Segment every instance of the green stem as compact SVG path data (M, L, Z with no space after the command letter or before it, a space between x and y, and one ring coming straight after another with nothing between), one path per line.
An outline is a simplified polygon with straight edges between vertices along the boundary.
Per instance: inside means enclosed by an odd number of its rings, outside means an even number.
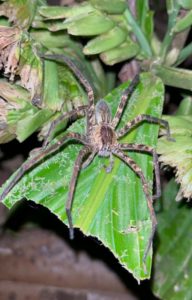
M144 34L129 10L127 8L124 13L125 18L129 25L131 26L134 33L143 51L147 57L151 57L152 55L152 50Z
M167 31L162 44L161 48L160 55L163 61L164 61L168 50L169 50L170 47L173 39L174 38L174 34L172 30L176 22L176 20L179 10L179 6L175 4L172 5L174 6L168 7L168 15L169 15L168 22L168 26ZM168 0L167 2L169 2ZM168 6L168 4L166 5Z

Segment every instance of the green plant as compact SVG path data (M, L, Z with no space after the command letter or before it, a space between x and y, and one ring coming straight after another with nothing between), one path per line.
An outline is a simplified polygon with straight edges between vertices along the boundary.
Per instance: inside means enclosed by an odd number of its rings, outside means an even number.
M44 61L44 69L37 53L44 52L63 54L71 57L92 85L97 99L103 98L110 103L113 114L118 104L121 93L129 83L128 81L116 88L115 74L109 66L129 59L142 69L141 82L128 103L120 125L139 114L143 113L161 117L164 104L164 85L185 89L184 99L174 116L163 116L170 124L172 134L177 142L171 143L165 140L163 127L161 131L162 136L159 140L157 148L162 164L176 168L176 179L180 187L177 199L190 198L192 194L192 173L191 166L192 149L191 138L192 134L191 127L192 102L190 92L192 85L192 71L177 67L192 54L191 42L185 46L191 25L191 1L167 0L166 4L168 20L168 24L164 39L160 41L154 28L154 14L150 9L148 1L135 0L134 15L124 0L101 1L91 0L72 7L50 7L43 0L35 1L20 1L10 0L2 3L0 7L1 16L0 21L0 62L5 74L15 83L11 84L7 78L0 78L0 99L3 110L0 116L0 143L8 142L15 137L21 142L37 130L39 139L43 140L53 119L70 109L86 103L87 97L80 83L66 66L59 61ZM147 258L146 269L142 262L142 257L150 235L151 225L150 217L140 181L135 174L116 159L112 172L106 176L101 164L106 161L96 158L88 168L80 173L73 205L73 217L75 226L80 228L85 234L95 236L114 253L124 267L128 269L138 281L151 277L152 250ZM51 156L24 176L4 200L5 205L11 207L23 197L30 199L47 207L66 223L64 205L73 163L81 145L68 146ZM140 143L156 147L159 127L155 125L143 123L123 139L128 142ZM152 159L148 154L130 154L142 169L149 182L153 183ZM155 275L167 271L158 261L164 248L172 244L172 240L168 238L157 249L154 267ZM56 128L53 143L64 130L72 129L81 132L83 127L83 119L79 119L68 128L67 121ZM170 224L168 233L162 230L164 217L173 214L171 209L158 214L159 220L158 233L163 242L166 234L172 234L174 228ZM186 257L175 255L173 258L176 265L181 265ZM175 215L181 216L183 209L173 204ZM154 283L154 289L157 294L166 299L166 293L157 292L159 284ZM169 191L170 201L174 201L175 189ZM100 59L106 65L104 72ZM186 216L190 216L190 210L185 210ZM183 241L184 237L179 234L178 238ZM176 299L174 292L171 299ZM186 281L191 279L186 276ZM181 223L180 228L184 228Z

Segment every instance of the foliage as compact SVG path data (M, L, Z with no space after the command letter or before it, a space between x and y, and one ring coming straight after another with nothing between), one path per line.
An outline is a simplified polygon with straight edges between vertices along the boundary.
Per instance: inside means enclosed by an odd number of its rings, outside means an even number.
M182 299L191 300L191 294L192 250L191 252L192 243L191 234L192 236L191 217L191 204L186 205L183 203L176 203L175 198L178 192L178 185L172 179L167 185L164 191L162 199L163 201L163 210L158 217L158 241L159 241L154 263L154 273L153 290L156 296L161 299L178 300Z
M92 235L97 237L109 248L125 267L131 271L136 279L141 279L148 278L150 274L151 264L151 257L148 258L147 265L147 273L144 273L145 269L142 260L151 232L151 223L146 201L145 197L142 191L141 182L131 170L118 159L115 160L115 165L112 172L107 176L103 167L104 161L97 157L91 165L86 169L82 171L77 184L73 207L73 213L74 225L79 228L87 235ZM30 199L47 207L53 212L62 220L67 223L64 205L66 199L70 179L75 158L81 146L73 145L69 144L58 153L44 162L26 175L5 199L4 202L10 209L17 201L23 197ZM149 74L143 74L141 82L136 93L131 100L129 107L125 112L124 117L120 125L120 127L128 120L138 114L138 105L139 107L139 113L146 113L158 116L161 114L161 110L163 99L163 86L161 80L154 78ZM146 124L139 128L126 137L124 141L155 145L157 137L158 126ZM148 180L152 182L152 167L151 156L144 154L134 154L133 157L143 169ZM115 90L105 98L110 105L114 114L118 102L113 99L119 99L123 90L127 84L124 85ZM69 131L84 132L85 125L81 120L74 123L69 129ZM118 194L118 198L113 196ZM46 192L39 193L46 190Z
M176 179L180 186L179 192L176 197L173 189L169 199L191 198L192 188L191 151L191 102L192 71L178 67L192 54L192 43L186 43L191 26L191 18L192 10L191 1L181 0L166 0L168 22L163 41L159 40L154 24L154 14L147 1L136 0L133 7L124 0L92 0L70 7L48 6L44 0L7 0L0 5L0 67L4 72L5 78L0 78L0 142L5 143L16 137L21 143L37 130L39 139L43 140L52 121L62 113L87 102L87 95L75 76L61 61L41 61L39 53L45 52L62 54L71 58L90 82L94 89L96 100L104 97L110 103L113 113L118 104L120 93L127 83L113 90L116 84L115 75L110 66L128 60L147 73L141 75L141 83L137 88L126 109L122 123L141 113L147 113L160 117L164 105L163 100L164 85L185 89L185 97L175 115L163 116L169 123L175 142L166 141L162 127L157 149L163 165L176 169ZM150 234L151 223L140 181L129 169L117 160L111 174L106 175L102 169L102 160L97 157L87 170L82 171L78 181L73 208L75 224L86 234L95 236L105 244L138 281L150 277L152 258L152 251L147 259L146 273L142 264L142 255ZM79 146L68 145L38 165L21 180L5 199L5 204L10 207L23 196L46 206L66 224L64 203L74 160ZM142 124L125 137L126 141L143 143L156 147L158 125ZM148 155L131 153L142 169L152 188L152 170L151 159ZM168 218L170 212L165 210L159 216L159 234L162 236L158 252L164 253L166 231L162 229L161 218ZM75 129L82 130L82 119L72 124L69 130ZM67 120L56 128L55 135L68 126ZM174 203L178 218L183 215L184 209ZM182 266L186 256L179 257L175 254L178 263ZM158 253L155 260L155 273L162 266L156 261ZM44 181L51 187L45 191L42 187ZM166 299L163 289L158 295ZM185 209L185 215L190 214L190 209ZM128 229L135 227L139 230L133 231ZM121 233L126 230L126 237ZM158 284L154 284L156 292ZM162 265L163 273L166 266ZM175 278L174 284L179 285ZM106 65L104 69L101 61ZM171 223L170 229L175 225ZM60 160L63 164L59 165Z

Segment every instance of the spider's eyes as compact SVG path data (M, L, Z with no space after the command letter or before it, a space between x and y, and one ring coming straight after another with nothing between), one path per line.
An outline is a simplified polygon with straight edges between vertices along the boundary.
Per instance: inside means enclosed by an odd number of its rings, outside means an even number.
M96 105L95 109L96 115L96 120L97 124L104 123L110 123L111 121L111 112L109 107L105 101L103 100L99 100Z

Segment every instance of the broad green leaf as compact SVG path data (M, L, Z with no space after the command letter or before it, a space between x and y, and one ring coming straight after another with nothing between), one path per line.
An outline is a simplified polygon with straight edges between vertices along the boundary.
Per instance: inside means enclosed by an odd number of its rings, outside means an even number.
M138 281L149 278L151 270L152 248L148 255L146 263L146 272L142 261L144 252L151 234L151 221L145 197L140 180L128 166L118 159L115 159L114 169L107 175L102 165L108 163L107 159L96 157L93 161L86 169L82 170L77 182L72 211L74 226L80 228L84 234L97 237L104 245L110 249L124 267L129 270ZM23 177L20 181L10 192L4 200L5 205L10 208L18 201L24 197L32 200L47 207L65 223L68 224L65 212L65 202L69 188L69 184L75 159L82 146L77 144L69 143L55 154L50 156ZM134 94L131 98L121 121L120 127L129 120L142 113L147 113L160 118L163 102L164 88L161 81L150 73L146 73L141 76L141 81ZM132 143L141 143L153 146L156 144L158 129L158 125L145 123L141 125L122 140ZM130 156L134 158L143 171L148 182L152 194L153 165L151 156L143 153L130 153ZM127 83L125 83L104 98L111 107L114 116L123 89L127 87ZM69 131L85 132L84 119L74 123L69 129Z
M164 210L158 214L158 239L159 241L157 251L155 256L154 265L153 292L159 298L165 300L179 300L183 299L187 300L191 300L192 274L192 238L191 213L192 211L191 206L184 202L182 204L175 201L176 194L178 193L178 186L172 179L166 187L162 197Z

